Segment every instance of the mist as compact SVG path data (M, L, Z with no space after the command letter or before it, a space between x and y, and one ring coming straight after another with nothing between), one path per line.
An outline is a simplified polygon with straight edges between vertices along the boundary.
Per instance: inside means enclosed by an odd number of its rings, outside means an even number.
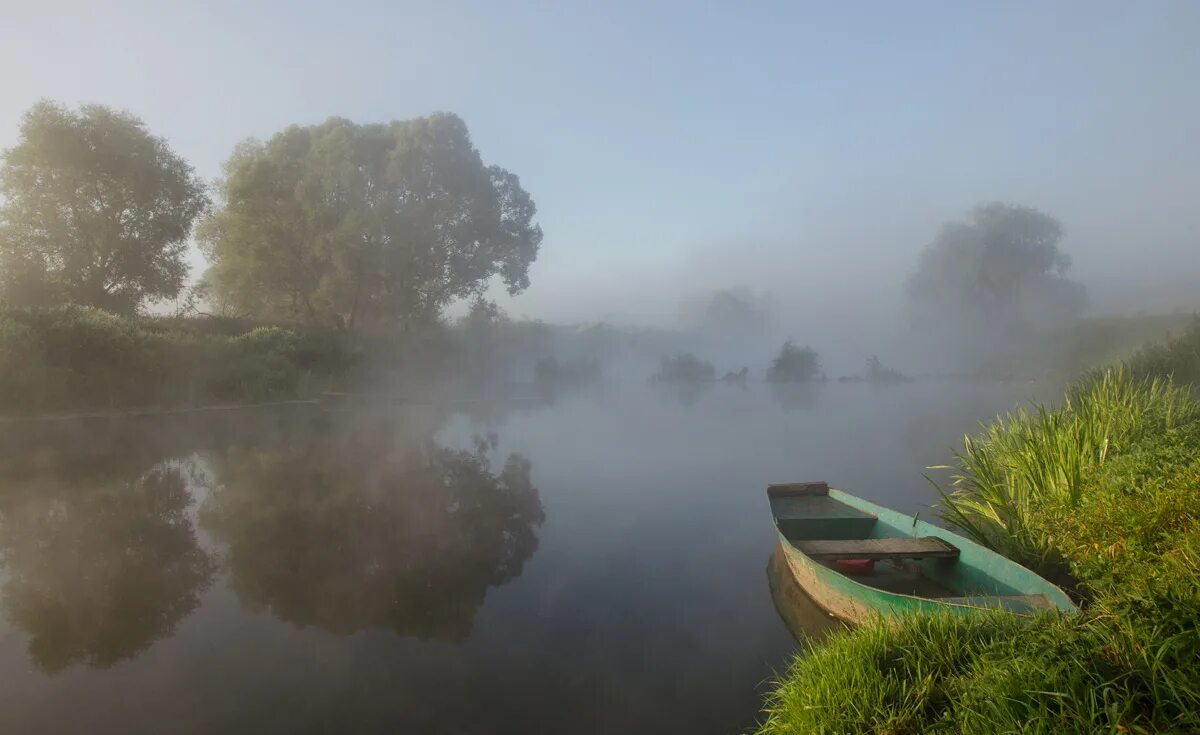
M59 15L16 6L5 29L0 60L16 74L0 99L0 147L12 145L20 113L40 98L102 102L134 110L171 141L205 178L216 177L229 150L246 135L264 138L288 123L318 122L333 113L361 120L403 118L439 109L455 110L467 120L480 150L520 175L537 200L547 238L524 294L499 301L508 313L556 323L610 322L674 328L680 301L698 291L747 286L779 298L781 330L848 361L894 330L903 279L939 228L981 202L1002 201L1037 207L1063 222L1074 277L1088 288L1094 314L1194 309L1195 245L1200 230L1192 204L1200 192L1200 154L1189 144L1200 110L1187 91L1200 65L1192 34L1199 12L1188 2L1137 8L1123 4L1007 5L973 13L964 8L763 9L758 15L689 9L566 11L515 5L502 15L486 7L357 6L354 12L375 28L404 25L408 41L400 48L379 31L360 38L325 9L290 15L217 4L162 11L130 3L86 22L58 22L61 17L89 18L84 6L62 5ZM64 52L32 66L23 62L51 37ZM109 49L136 49L172 62L147 65ZM224 51L211 59L205 39L218 37ZM655 40L669 26L671 43L655 51ZM459 54L440 53L453 40Z
M901 513L946 520L948 470L968 434L1029 402L1068 412L1067 392L1095 375L1178 380L1146 389L1171 421L1200 376L1200 96L1200 2L695 5L691 3L379 2L16 2L0 17L0 379L0 731L159 730L290 732L328 728L416 732L746 732L764 724L764 693L797 655L812 655L834 621L814 600L799 617L779 592L789 541L773 518L767 484L820 481ZM1061 476L1085 480L1110 451L1108 426L1071 435L1104 442ZM1149 547L1097 534L1106 550ZM1162 505L1157 518L1197 517Z

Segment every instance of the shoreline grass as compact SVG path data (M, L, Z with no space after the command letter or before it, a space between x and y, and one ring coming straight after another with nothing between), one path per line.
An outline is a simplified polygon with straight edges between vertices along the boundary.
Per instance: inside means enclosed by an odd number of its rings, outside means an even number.
M824 646L797 657L767 701L760 735L795 733L1200 733L1200 464L1200 403L1192 385L1178 385L1169 377L1183 375L1163 355L1180 356L1187 365L1194 352L1187 339L1200 343L1198 330L1161 351L1148 349L1127 367L1095 374L1068 392L1061 406L1018 410L985 427L956 454L950 489L943 494L942 519L957 531L1067 585L1084 604L1077 615L1045 614L1029 620L995 615L972 618L919 616L838 633Z

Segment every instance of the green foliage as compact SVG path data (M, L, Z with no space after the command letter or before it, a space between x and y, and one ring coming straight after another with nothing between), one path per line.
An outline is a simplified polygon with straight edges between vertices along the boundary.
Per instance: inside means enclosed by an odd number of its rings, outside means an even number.
M765 735L824 733L1046 733L1130 732L1135 733L1195 732L1200 725L1200 679L1194 653L1200 642L1196 624L1200 603L1194 595L1164 593L1127 603L1104 602L1074 616L1047 614L1028 620L998 613L982 617L918 616L835 634L821 647L797 658L767 702L767 720L759 731Z
M943 518L974 540L1051 577L1061 574L1060 541L1055 534L1055 526L1044 527L1047 505L1075 511L1085 499L1084 494L1110 457L1129 451L1148 436L1159 436L1181 423L1200 419L1200 405L1189 399L1186 391L1160 379L1137 380L1120 370L1103 374L1069 394L1061 408L1021 410L998 419L976 437L965 437L963 451L954 453L958 470L943 509Z
M217 301L239 313L261 318L295 320L350 329L379 323L432 324L450 301L480 295L494 276L500 276L512 294L528 287L528 267L536 257L543 233L533 222L536 207L516 176L501 168L484 165L461 118L441 113L424 118L363 126L336 117L316 126L287 128L264 143L249 141L239 146L226 164L220 191L224 204L203 223L198 238L212 265L207 277Z
M772 382L803 382L817 379L820 373L820 363L818 353L809 346L797 347L790 338L784 343L779 354L773 361L767 372L767 381Z
M331 378L347 373L355 360L348 346L334 335L321 332L270 327L253 328L226 321L190 319L125 318L87 307L58 307L49 310L0 308L0 367L0 412L15 413L270 400L298 397L305 377Z
M1060 323L1078 317L1087 301L1083 287L1065 278L1071 260L1057 247L1064 231L1057 220L1035 209L993 202L975 207L968 222L955 222L945 225L934 242L922 252L917 268L906 282L913 319L920 326L932 326L976 334L981 330L994 335L1020 333L1033 326Z
M963 684L962 679L974 659L998 639L1016 632L1019 626L1015 617L997 614L981 618L963 619L946 616L908 618L894 627L881 624L832 634L820 647L798 657L767 702L768 719L759 732L771 735L805 735L823 733L908 733L925 731L934 723L945 720Z
M682 353L672 356L663 356L660 360L660 367L651 380L658 382L669 382L692 383L713 382L716 378L715 368L711 363L702 360L691 353Z
M134 313L146 300L177 296L187 271L186 250L192 223L208 205L203 183L184 160L171 151L164 140L150 135L141 121L130 114L91 104L74 111L49 102L40 102L23 117L18 144L4 153L0 184L0 292L15 305L83 304L125 314Z

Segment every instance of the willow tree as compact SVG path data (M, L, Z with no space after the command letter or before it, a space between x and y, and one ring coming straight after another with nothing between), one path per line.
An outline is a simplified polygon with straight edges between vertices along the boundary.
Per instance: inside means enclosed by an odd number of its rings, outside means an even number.
M537 254L543 232L533 221L537 208L514 174L496 166L485 166L462 120L455 115L442 113L412 120L360 125L336 117L316 126L287 128L264 143L241 143L227 163L219 189L223 203L200 227L200 243L212 265L206 278L217 300L241 313L269 318L296 319L351 329L369 324L392 323L407 326L436 319L448 302L480 295L497 275L513 294L529 286L528 269Z
M68 302L84 304L122 313L132 313L147 300L177 296L187 273L186 249L193 222L208 204L203 183L188 164L132 115L97 105L86 105L75 111L47 101L36 105L23 117L18 144L4 153L0 181L0 294L13 303L40 305Z

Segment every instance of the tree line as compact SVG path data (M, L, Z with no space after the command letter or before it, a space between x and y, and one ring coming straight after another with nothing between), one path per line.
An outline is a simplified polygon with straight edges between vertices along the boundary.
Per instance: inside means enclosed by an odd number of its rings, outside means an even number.
M382 326L407 328L435 322L450 302L479 297L497 277L512 295L525 289L542 240L534 201L514 173L484 162L462 120L449 112L373 125L336 118L311 126L292 125L264 141L246 140L234 148L218 181L209 183L136 116L97 104L72 109L46 100L29 109L21 122L18 143L0 156L0 298L14 306L87 305L127 316L153 302L181 297L223 315L357 331ZM957 344L993 344L1076 318L1087 305L1084 288L1067 277L1071 259L1059 248L1064 228L1055 218L1030 207L994 202L977 206L965 220L948 223L921 255L905 283L910 319L919 332L950 336ZM700 322L722 331L751 332L765 322L764 306L734 289L693 308ZM210 267L188 291L187 247L194 233Z
M79 304L131 316L153 301L180 298L188 278L187 247L193 231L210 266L190 296L227 315L297 322L348 330L379 326L409 327L434 321L451 301L480 297L496 276L513 295L529 287L528 270L543 240L534 201L513 172L484 163L463 121L449 112L380 124L358 124L337 117L313 126L292 125L264 142L248 140L238 145L224 165L223 176L211 185L136 116L96 104L73 109L43 101L24 114L17 143L0 160L0 298L17 307Z

